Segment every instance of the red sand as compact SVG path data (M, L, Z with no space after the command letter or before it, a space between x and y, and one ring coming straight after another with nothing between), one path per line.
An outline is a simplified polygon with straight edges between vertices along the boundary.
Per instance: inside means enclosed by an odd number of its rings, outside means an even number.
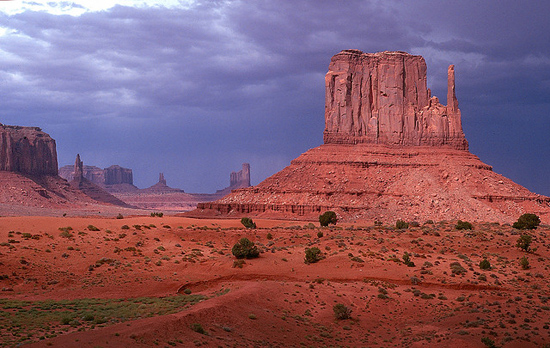
M121 219L36 217L0 217L0 273L10 277L0 280L3 298L32 300L86 298L125 298L174 295L184 289L209 296L206 300L179 313L113 324L98 325L94 330L65 333L29 346L88 347L170 346L243 347L295 347L306 346L379 347L402 346L425 347L482 347L481 338L489 338L504 347L538 347L549 342L549 262L548 225L533 232L535 252L526 253L516 248L517 232L509 226L475 223L473 231L456 231L452 223L429 225L402 231L386 228L341 226L323 229L323 237L317 238L318 229L290 228L295 222L257 219L258 230L244 230L238 220L201 220L178 217L134 217ZM232 245L243 236L257 243L263 252L258 259L246 260L243 268L233 268ZM304 248L318 246L327 257L316 264L304 264ZM332 308L338 302L352 309L352 320L335 320ZM89 267L104 256L121 262L118 266L103 265L90 271ZM451 275L451 262L459 262L466 270L465 275ZM59 228L72 226L72 239L61 237ZM526 255L532 268L523 271L517 260ZM483 271L478 264L486 256L494 269ZM416 267L407 267L401 260L406 250ZM193 331L189 326L199 322L206 331L206 336ZM24 239L23 233L37 234L39 239ZM157 227L136 229L132 225L152 225ZM87 225L95 225L100 231L89 231ZM139 251L135 253L123 249L136 246ZM411 277L419 278L418 284L413 284ZM487 280L477 279L482 273ZM10 334L3 332L4 341ZM269 232L274 239L266 239Z

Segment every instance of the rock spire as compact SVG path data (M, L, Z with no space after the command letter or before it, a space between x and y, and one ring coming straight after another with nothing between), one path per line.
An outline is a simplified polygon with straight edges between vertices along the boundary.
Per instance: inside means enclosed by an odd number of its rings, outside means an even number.
M455 93L454 76L454 66L450 66L448 72L448 106L441 105L437 97L431 97L427 88L426 65L423 57L401 52L364 53L358 50L345 50L332 57L325 79L326 96L325 101L325 123L324 140L325 144L346 144L369 143L396 146L442 146L462 150L468 150L468 143L462 131L461 118Z

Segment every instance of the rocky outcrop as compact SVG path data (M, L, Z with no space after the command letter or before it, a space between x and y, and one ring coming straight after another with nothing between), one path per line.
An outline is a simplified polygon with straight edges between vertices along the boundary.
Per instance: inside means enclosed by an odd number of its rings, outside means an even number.
M112 185L119 185L124 184L133 185L133 174L132 169L122 167L118 165L113 165L107 168L102 169L95 166L84 165L82 169L83 175L87 179L97 185L107 188ZM59 175L60 176L68 181L72 181L75 176L73 165L69 165L59 168Z
M69 182L71 186L75 189L80 191L89 197L98 202L110 204L120 206L127 207L131 207L131 206L114 196L98 185L87 179L84 174L84 166L79 154L77 154L75 162L73 169L73 179Z
M324 144L301 155L287 167L253 187L237 189L216 202L201 203L189 216L259 216L298 219L316 219L322 211L333 210L345 221L376 220L394 224L397 219L423 222L427 220L455 220L513 222L523 213L530 212L539 215L543 221L550 222L550 198L536 194L498 174L468 151L468 144L462 131L461 116L455 92L454 67L449 66L447 106L440 104L437 98L431 96L426 84L426 65L423 58L402 52L387 52L367 54L357 50L347 50L333 56L326 78L326 98Z
M455 94L454 73L454 66L450 66L448 72L448 95L447 106L441 105L437 97L431 97L427 87L426 64L423 58L403 52L364 53L358 50L345 50L332 57L325 79L326 96L325 103L325 123L324 140L325 144L337 143L344 144L368 143L395 146L425 145L432 146L446 146L461 150L468 150L468 145L462 130L460 111Z
M38 127L31 127L9 126L0 124L0 170L36 176L53 175L57 175L58 171L57 166L57 157L55 140L45 133Z
M159 181L155 184L145 189L141 190L139 194L158 194L179 193L184 193L184 190L179 189L175 188L169 187L163 173L159 173Z
M230 187L233 188L242 188L251 186L250 183L250 164L248 163L244 163L242 164L242 168L240 171L236 172L231 172L230 175Z

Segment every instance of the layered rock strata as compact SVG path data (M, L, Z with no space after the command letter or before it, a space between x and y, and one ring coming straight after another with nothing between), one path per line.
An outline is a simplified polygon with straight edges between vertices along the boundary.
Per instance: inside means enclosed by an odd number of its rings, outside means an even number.
M36 176L53 175L57 175L58 171L57 164L57 157L55 140L45 133L38 127L31 127L9 126L0 124L0 170Z
M461 118L455 93L454 66L450 66L448 72L448 95L447 106L442 105L436 97L431 97L430 92L427 88L426 65L423 57L401 52L385 52L370 54L355 50L346 50L332 57L325 79L326 96L325 101L325 123L324 140L325 144L335 143L346 144L368 143L395 146L427 145L434 146L444 146L462 150L468 150L468 144L462 131Z
M250 183L250 164L248 163L244 163L242 164L242 168L240 171L236 172L231 172L230 175L230 185L229 187L233 189L238 188L242 188L251 186Z
M110 204L120 206L127 207L131 207L131 206L114 196L109 193L98 185L87 179L84 175L84 166L79 154L77 154L75 161L73 173L74 173L73 180L69 182L71 186L75 189L80 191L89 197L98 202Z
M449 66L447 105L442 105L436 97L432 97L426 82L426 65L423 58L402 52L385 52L369 54L356 50L345 50L332 58L326 78L325 123L324 144L308 151L292 161L290 165L254 187L238 189L218 201L198 204L198 209L189 215L224 215L316 219L322 211L333 210L344 220L376 220L394 223L398 218L419 221L460 219L474 221L512 222L525 212L537 213L544 221L550 222L550 198L536 194L498 174L468 151L468 144L462 131L461 116L455 92L455 79L454 66Z
M83 173L83 177L95 184L103 188L109 192L125 192L138 190L133 184L133 174L132 169L122 167L118 165L112 165L109 167L103 169L93 166L84 165L82 169ZM72 181L75 178L74 165L69 165L59 168L59 175L60 176L68 181Z

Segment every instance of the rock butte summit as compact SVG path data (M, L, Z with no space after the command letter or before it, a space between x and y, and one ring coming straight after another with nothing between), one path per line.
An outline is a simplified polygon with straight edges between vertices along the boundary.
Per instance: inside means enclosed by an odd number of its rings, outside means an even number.
M377 220L393 223L398 219L415 220L421 222L428 220L456 220L512 222L520 215L527 212L538 214L544 222L550 222L550 198L536 194L498 174L468 151L468 143L462 130L461 117L455 92L455 77L454 66L449 66L447 105L442 105L427 87L426 64L423 58L403 52L364 53L358 50L345 50L332 57L325 80L326 90L324 144L308 151L292 161L290 165L253 187L238 189L218 201L200 204L190 215L215 216L256 216L313 219L326 210L334 210L344 221Z

